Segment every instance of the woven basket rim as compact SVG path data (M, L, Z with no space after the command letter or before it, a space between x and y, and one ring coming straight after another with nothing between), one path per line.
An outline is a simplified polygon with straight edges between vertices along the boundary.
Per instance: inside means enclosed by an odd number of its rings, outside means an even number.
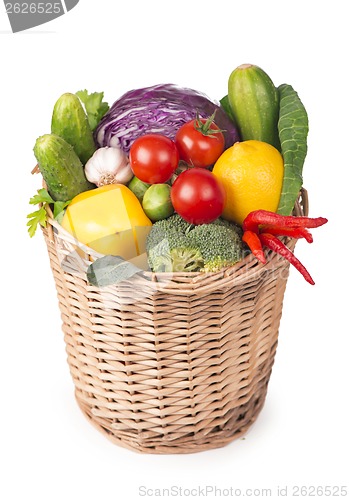
M233 279L235 281L249 281L254 278L259 277L265 273L280 269L284 260L273 252L267 251L267 264L261 264L250 252L238 262L232 266L227 267L215 272L188 272L156 273L149 270L144 270L128 280L124 280L123 283L132 283L133 286L149 286L162 291L171 291L171 293L187 293L200 291L205 293L219 287L223 287ZM83 258L76 251L74 257L80 260L80 267L86 270L91 263L98 258L103 257L103 254L101 254L79 241L58 223L54 218L50 207L46 207L48 215L46 228L48 232L49 240L56 244L57 235L62 240L73 248L79 248L88 258ZM308 215L308 193L303 187L295 204L294 215ZM292 247L293 243L292 238L284 238L285 244Z

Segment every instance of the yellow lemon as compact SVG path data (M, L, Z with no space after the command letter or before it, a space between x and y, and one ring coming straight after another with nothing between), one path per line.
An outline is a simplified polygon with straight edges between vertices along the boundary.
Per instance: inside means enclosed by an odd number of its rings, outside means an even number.
M226 202L222 216L228 220L233 221L241 225L245 217L252 211L262 209L276 212L280 198L284 173L284 164L282 155L277 149L265 142L254 140L248 140L236 143L225 151L216 162L213 169L213 174L223 182L226 193Z

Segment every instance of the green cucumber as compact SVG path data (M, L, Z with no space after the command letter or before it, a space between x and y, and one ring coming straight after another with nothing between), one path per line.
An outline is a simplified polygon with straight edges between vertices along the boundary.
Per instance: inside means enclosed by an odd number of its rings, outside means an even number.
M80 159L83 165L89 160L95 151L96 147L91 128L89 124L88 118L79 99L75 94L69 93L65 93L57 100L54 106L51 123L51 132L61 137L71 145Z
M280 150L280 143L278 133L279 103L279 95L277 90L269 76L259 67L251 64L243 64L235 69L230 75L228 82L228 97L230 106L242 140L258 140L266 142Z
M88 182L85 175L84 168L79 158L75 152L72 146L59 136L54 134L45 134L37 139L34 148L34 152L40 171L45 182L49 193L55 201L66 201L70 200L80 193L94 188L97 186Z

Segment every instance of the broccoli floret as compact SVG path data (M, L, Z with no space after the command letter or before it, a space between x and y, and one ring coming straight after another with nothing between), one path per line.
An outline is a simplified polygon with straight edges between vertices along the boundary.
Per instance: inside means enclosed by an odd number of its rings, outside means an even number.
M216 224L222 226L223 226L234 231L241 237L242 237L243 233L242 227L237 224L236 224L233 222L228 221L222 218L218 218L211 223L212 224Z
M189 237L197 248L199 248L204 260L204 264L203 271L210 272L215 272L224 267L231 266L243 258L243 247L241 237L238 230L234 225L226 224L221 224L217 223L205 224L194 227L189 233Z
M150 249L148 254L149 262L153 271L156 272L185 272L198 271L204 266L203 258L199 250L193 246L188 238L176 231L168 233L168 235L162 241Z
M191 225L182 219L177 213L168 218L155 222L147 237L146 248L150 268L155 272L185 272L198 271L204 266L203 258L198 248L194 246L187 236L186 231Z
M198 271L215 272L224 267L232 265L241 260L243 253L241 234L238 227L234 224L219 218L212 223L195 226L186 222L177 213L165 219L161 220L154 223L147 237L146 248L150 269L155 272L185 272Z
M179 232L184 234L191 226L191 224L185 221L179 214L176 213L165 219L160 220L153 224L153 228L160 229L164 231L166 233L170 230L174 230L179 231Z

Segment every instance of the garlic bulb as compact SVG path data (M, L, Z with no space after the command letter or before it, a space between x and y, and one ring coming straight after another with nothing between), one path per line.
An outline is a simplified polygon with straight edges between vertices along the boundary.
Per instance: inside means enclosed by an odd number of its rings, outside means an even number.
M87 162L85 166L85 173L87 180L99 186L97 187L108 184L114 184L118 183L123 184L127 184L132 179L133 175L128 158L122 149L115 147L103 147L96 150L92 157Z

